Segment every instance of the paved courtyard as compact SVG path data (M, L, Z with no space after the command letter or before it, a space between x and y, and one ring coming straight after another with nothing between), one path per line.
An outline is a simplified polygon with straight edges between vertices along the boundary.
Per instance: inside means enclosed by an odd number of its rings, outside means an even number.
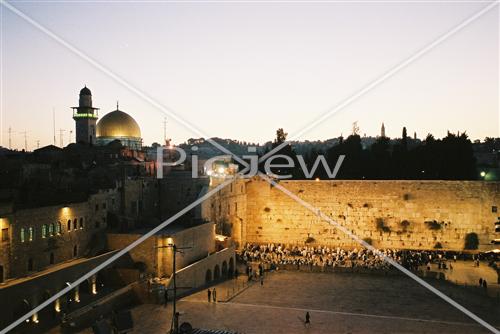
M233 330L239 333L417 333L488 333L488 331L408 277L389 277L374 275L305 273L297 272L278 272L270 274L265 278L263 287L257 282L241 292L227 302L208 303L206 290L178 301L178 308L181 313L181 322L188 321L196 328ZM500 328L500 309L498 301L487 297L481 289L457 287L445 282L431 281L433 285L483 319ZM170 315L171 309L155 305L142 305L133 310L135 325L134 333L165 333L170 325ZM228 282L216 287L221 299L225 299L235 282ZM311 314L311 325L305 328L304 321L306 310Z

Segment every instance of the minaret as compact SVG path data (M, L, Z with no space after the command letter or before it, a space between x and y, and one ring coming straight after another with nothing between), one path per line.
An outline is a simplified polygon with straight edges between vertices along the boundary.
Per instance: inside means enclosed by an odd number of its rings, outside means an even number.
M382 123L381 130L381 137L386 137L385 131L385 127L384 123Z
M96 140L96 124L98 117L98 112L99 108L94 108L92 105L92 95L90 90L86 86L80 91L79 98L79 107L72 107L73 111L73 118L76 124L76 142L78 143L95 144Z

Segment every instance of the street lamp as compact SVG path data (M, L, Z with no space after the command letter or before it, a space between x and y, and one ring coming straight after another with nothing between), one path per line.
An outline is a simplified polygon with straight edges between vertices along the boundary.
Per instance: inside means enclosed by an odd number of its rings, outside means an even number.
M485 171L481 171L480 174L480 176L484 179L486 175L486 172Z
M176 293L177 289L176 280L176 252L182 252L183 249L188 249L193 247L186 247L178 248L171 237L167 237L167 245L163 246L159 246L156 248L172 248L173 264L172 274L173 288L173 308L171 328L170 333L173 334L179 334L178 327L179 327L178 320L179 315L176 309ZM167 295L168 297L168 292Z

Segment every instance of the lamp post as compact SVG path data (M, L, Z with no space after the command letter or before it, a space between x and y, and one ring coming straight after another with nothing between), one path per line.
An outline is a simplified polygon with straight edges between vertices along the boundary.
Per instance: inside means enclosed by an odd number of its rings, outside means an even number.
M163 246L159 246L156 248L171 248L172 252L173 262L172 260L173 267L172 271L173 291L173 309L171 326L170 333L173 334L178 334L178 319L179 315L176 308L177 287L176 280L176 252L183 252L180 250L192 248L193 247L186 247L178 248L174 243L172 238L167 238L167 245ZM167 291L167 297L168 295L168 289Z

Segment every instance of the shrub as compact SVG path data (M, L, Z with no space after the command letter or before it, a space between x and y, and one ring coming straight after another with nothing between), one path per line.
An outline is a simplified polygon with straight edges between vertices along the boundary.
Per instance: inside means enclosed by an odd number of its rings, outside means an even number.
M434 245L434 249L442 249L443 248L441 243L439 242L438 242Z
M428 229L433 230L437 230L441 229L442 225L438 222L435 220L431 221L426 221L425 224L427 225Z
M371 238L367 237L368 238L364 238L363 241L364 241L368 244L371 245L373 244L373 240Z
M391 232L390 227L386 226L385 223L382 218L377 218L376 221L376 226L377 230L385 232Z
M314 241L316 240L312 237L308 237L305 242L307 244L316 242Z
M272 210L268 207L265 207L264 210L265 212L269 212Z
M478 248L479 244L479 239L477 234L473 232L471 233L466 234L465 238L465 242L464 249L469 250L474 250Z
M406 229L410 226L410 222L407 220L402 220L404 221L400 221L402 222L400 223L404 231L406 231Z

